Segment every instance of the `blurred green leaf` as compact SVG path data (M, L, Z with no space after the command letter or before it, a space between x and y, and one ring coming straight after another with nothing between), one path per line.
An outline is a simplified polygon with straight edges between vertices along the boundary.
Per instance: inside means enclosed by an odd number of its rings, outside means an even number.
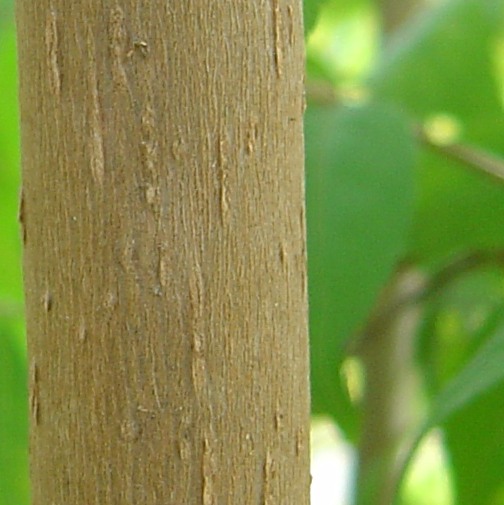
M429 153L422 153L419 180L421 191L418 208L412 229L410 252L414 258L428 263L469 250L481 250L499 248L504 248L504 229L499 218L504 212L504 186L497 184L484 176L467 171L467 168Z
M0 97L0 181L0 266L0 350L0 505L27 505L29 501L28 470L28 430L25 351L22 318L22 302L19 232L17 222L17 206L19 178L19 140L17 106L17 77L15 42L15 33L12 13L13 1L3 0L0 4Z
M504 326L501 325L495 335L482 345L481 348L460 372L439 394L433 406L425 429L428 429L443 422L467 404L504 380Z
M496 64L497 41L501 39L504 26L504 4L499 0L460 0L446 3L437 8L429 10L415 25L411 25L394 39L385 53L371 82L372 89L377 96L391 100L412 114L420 124L441 115L450 117L460 129L462 140L504 155L504 141L502 117L502 94L498 80ZM499 217L504 211L504 188L489 181L477 174L467 172L465 167L429 152L422 154L419 177L421 192L411 237L410 252L414 258L430 261L471 248L504 247L504 231Z
M450 417L443 427L445 442L449 451L453 477L456 489L457 505L502 505L504 501L504 486L502 471L504 467L504 422L504 386L501 381L498 386L484 392L472 402Z
M325 7L333 13L337 12L341 15L344 15L358 6L367 1L368 0L304 0L303 4L304 10L304 16L305 32L309 33L314 27L323 7Z
M501 424L504 413L504 336L504 325L501 311L501 321L493 335L485 341L464 366L440 392L434 400L428 416L411 447L403 468L405 469L426 433L435 426L444 425L449 441L449 448L453 464L453 471L457 476L457 488L458 504L480 504L491 505L503 503L499 501L488 501L488 495L502 489L502 469L504 462L504 455L495 456L495 452L501 449L500 441L504 442L504 429ZM484 485L489 486L489 481L493 482L493 488L480 489L480 500L470 501L478 494L474 490L479 489L479 483L462 483L463 477L468 479L476 473L479 468L483 468L483 474L489 472L488 478L481 478ZM493 455L497 458L492 462L477 456L486 451L488 456ZM500 471L497 479L493 468L494 464ZM472 453L473 461L468 457ZM494 419L498 419L497 426Z
M363 321L370 310L378 293L389 277L399 259L403 254L412 211L413 191L413 167L415 160L414 143L405 118L389 107L375 104L357 108L309 107L306 116L305 128L307 141L306 146L308 227L311 338L312 344L313 412L337 415L340 422L348 415L348 404L339 394L338 361L346 341Z
M427 302L421 327L419 332L418 351L419 363L422 367L425 382L432 397L436 396L439 392L461 369L482 343L493 335L502 321L504 310L504 287L502 270L496 266L489 265L464 273L454 280L441 291L432 296Z
M0 266L0 300L21 300L22 296L21 279L19 231L17 220L17 216L19 185L19 136L17 106L17 80L14 26L12 24L0 30L0 97L0 161Z
M317 19L321 5L328 0L304 0L303 4L304 8L304 19L305 33L309 33L313 28L317 20Z
M427 10L413 25L409 25L390 42L377 66L370 83L377 96L391 99L405 107L419 119L441 112L448 112L459 118L470 132L477 133L477 119L488 119L487 114L493 109L492 117L497 117L500 104L496 91L492 44L502 31L502 15L496 15L495 5L501 0L459 0L442 3L439 7ZM488 125L482 124L483 129L488 132Z
M13 0L0 0L0 32L7 27L12 26L13 22L14 2Z
M0 505L25 505L29 504L28 479L28 431L26 370L24 355L17 344L20 337L16 334L19 330L17 325L4 318L0 318Z
M379 37L379 21L375 10L369 0L331 0L321 3L319 11L319 19L314 30L310 35L307 45L307 54L309 77L313 78L322 75L329 77L329 81L338 86L342 93L348 93L360 86L364 76L368 73L378 49ZM315 68L318 74L312 73Z
M493 267L479 269L465 274L433 301L434 309L426 315L425 327L421 334L424 347L423 368L425 378L432 391L438 391L450 381L446 377L456 377L467 363L471 363L479 353L484 353L486 341L496 338L497 354L490 347L487 353L498 360L504 338L498 336L503 330L504 309L503 304L503 274L501 269ZM442 423L446 447L450 453L451 471L456 490L458 505L494 505L504 503L502 472L504 465L504 455L501 450L504 445L504 430L502 423L504 412L504 386L502 379L487 377L487 373L494 373L490 361L487 369L483 364L481 374L473 370L480 380L490 380L488 387L484 385L479 392L470 389L474 386L481 387L470 376L463 375L458 379L460 388L465 388L466 399L459 397L459 405L446 405L454 411L446 414L446 421ZM459 394L456 390L450 400L456 401Z

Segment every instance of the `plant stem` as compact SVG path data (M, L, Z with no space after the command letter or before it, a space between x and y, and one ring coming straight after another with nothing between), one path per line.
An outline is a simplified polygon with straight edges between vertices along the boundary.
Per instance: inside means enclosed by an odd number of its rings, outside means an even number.
M400 1L394 0L379 0L378 5L381 12L381 16L383 25L383 30L386 35L394 32L404 24L417 13L426 8L426 4L425 0L404 0Z
M449 144L440 144L435 142L422 132L417 135L424 145L448 158L455 160L476 171L492 178L493 182L498 181L501 185L504 181L504 161L497 156L483 149L468 145L459 143Z
M417 291L424 282L423 278L417 271L407 270L398 273L384 293L374 313L366 326L358 351L364 366L366 377L366 388L362 408L363 419L362 432L359 448L359 460L355 504L360 505L390 505L393 500L403 460L411 443L411 438L422 416L418 404L420 389L415 370L414 359L414 338L422 310L419 304L404 306L397 305L397 300ZM396 306L399 310L389 310Z

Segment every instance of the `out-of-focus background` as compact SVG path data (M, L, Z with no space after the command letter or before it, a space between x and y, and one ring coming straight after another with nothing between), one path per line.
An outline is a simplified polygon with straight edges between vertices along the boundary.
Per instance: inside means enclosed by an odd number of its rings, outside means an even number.
M305 0L307 71L306 154L313 423L312 428L312 505L386 505L393 502L403 505L504 505L504 63L504 3L500 0ZM20 241L17 220L20 168L15 29L12 0L0 0L0 505L28 505L26 350L24 336Z

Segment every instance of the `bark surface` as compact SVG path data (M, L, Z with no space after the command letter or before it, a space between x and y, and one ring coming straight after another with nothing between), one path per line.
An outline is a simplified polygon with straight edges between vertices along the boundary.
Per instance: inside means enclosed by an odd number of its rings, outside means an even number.
M309 504L309 413L302 128L303 102L303 35L299 0L225 0L74 2L59 0L18 0L18 16L23 183L19 218L22 224L30 378L32 504L37 505L170 504L174 505Z

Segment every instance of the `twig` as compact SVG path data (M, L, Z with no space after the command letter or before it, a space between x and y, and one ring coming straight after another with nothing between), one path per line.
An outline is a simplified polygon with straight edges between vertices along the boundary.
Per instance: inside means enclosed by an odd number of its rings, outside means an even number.
M482 251L473 251L463 255L459 256L447 263L431 276L421 288L415 292L407 294L402 300L397 300L395 306L388 309L391 310L399 310L406 305L416 304L430 298L441 291L462 275L481 267L490 265L497 266L504 268L504 250L498 249L499 250Z
M504 183L504 162L501 158L482 149L468 145L459 143L447 144L443 144L437 143L431 139L421 130L417 130L417 138L425 145L431 149L449 158L462 163L468 167L486 175L491 177L495 182Z
M504 183L504 159L481 148L461 143L452 143L446 144L437 142L428 135L422 127L415 125L413 128L416 138L426 147L450 159L457 161L479 173L489 177L500 184ZM306 91L308 102L319 105L335 105L347 102L344 97L340 96L331 84L324 81L308 81Z

